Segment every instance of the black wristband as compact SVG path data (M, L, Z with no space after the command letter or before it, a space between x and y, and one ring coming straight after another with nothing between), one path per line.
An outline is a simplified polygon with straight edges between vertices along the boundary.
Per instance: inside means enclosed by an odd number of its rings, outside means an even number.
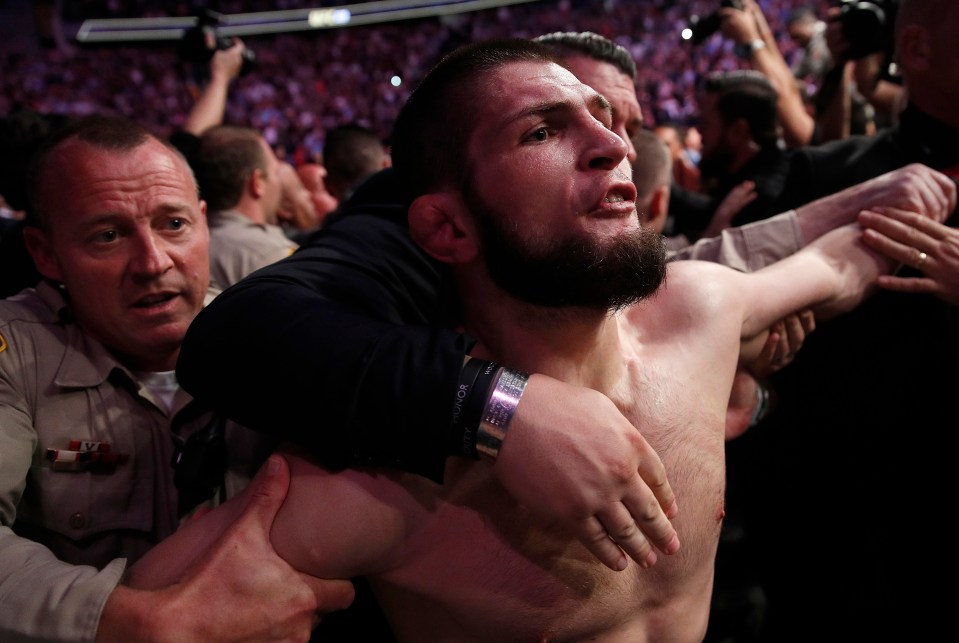
M451 422L452 432L450 449L451 453L474 459L478 458L476 447L476 433L482 419L483 410L492 390L500 367L498 363L475 359L469 359L461 371L458 385L456 391Z

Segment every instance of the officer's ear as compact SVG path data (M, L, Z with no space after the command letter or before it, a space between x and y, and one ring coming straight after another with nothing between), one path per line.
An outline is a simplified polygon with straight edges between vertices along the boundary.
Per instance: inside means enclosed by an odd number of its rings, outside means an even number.
M665 226L668 214L670 195L670 185L662 185L654 190L649 200L648 209L648 226L653 228L661 234Z
M478 257L479 251L475 229L472 219L459 194L445 190L420 196L411 205L408 213L410 234L414 241L427 253L443 263L460 264L472 261Z
M23 235L26 247L40 273L48 279L58 282L63 282L61 270L48 235L41 228L33 226L24 226Z

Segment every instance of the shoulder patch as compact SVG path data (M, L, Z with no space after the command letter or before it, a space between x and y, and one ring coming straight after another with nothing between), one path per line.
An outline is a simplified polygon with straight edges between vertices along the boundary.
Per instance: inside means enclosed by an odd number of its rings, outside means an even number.
M7 343L5 339L1 333L0 336L0 353L2 353L7 347Z

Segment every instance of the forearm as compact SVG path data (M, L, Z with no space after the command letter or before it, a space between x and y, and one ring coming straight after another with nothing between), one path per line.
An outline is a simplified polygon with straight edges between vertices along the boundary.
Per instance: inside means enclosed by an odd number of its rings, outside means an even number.
M80 641L93 641L97 633L102 611L109 597L116 587L124 571L125 563L123 559L114 560L100 571L92 567L70 565L58 560L46 547L15 535L9 527L0 527L0 601L0 638L4 641L33 640Z
M815 128L815 121L807 112L793 74L778 50L768 45L754 54L753 64L756 69L766 75L778 93L778 110L786 147L791 148L809 144L812 140Z
M230 77L223 73L212 75L207 85L189 113L183 129L197 136L202 135L204 131L212 127L222 124L224 117L229 85L231 81Z
M848 311L856 306L875 290L876 279L881 275L891 273L897 264L866 246L861 240L862 228L857 224L849 224L836 229L810 244L807 250L822 261L830 275L831 286L826 297L816 303L814 309L817 319L825 319Z

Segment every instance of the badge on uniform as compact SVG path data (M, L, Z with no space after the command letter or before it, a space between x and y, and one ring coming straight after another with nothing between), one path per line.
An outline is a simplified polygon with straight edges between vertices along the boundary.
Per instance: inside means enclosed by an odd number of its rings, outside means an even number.
M113 473L117 467L126 464L130 457L126 454L112 452L110 443L76 439L70 441L67 449L48 448L46 452L46 460L52 463L52 468L57 471L82 472L88 472L104 474Z
M7 343L5 339L1 333L0 336L0 353L2 353L7 347Z

